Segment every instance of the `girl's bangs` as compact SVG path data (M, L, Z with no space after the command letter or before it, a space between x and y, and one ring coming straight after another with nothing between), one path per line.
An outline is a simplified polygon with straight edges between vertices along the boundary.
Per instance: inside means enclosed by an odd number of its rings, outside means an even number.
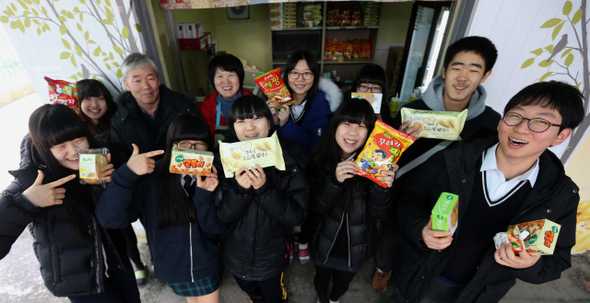
M356 124L362 124L369 125L370 121L367 119L368 115L362 111L359 111L357 107L357 110L355 111L352 110L350 111L343 110L339 116L338 117L336 125L340 125L341 123L346 122ZM348 108L351 109L353 108Z
M234 113L235 113L236 120L252 119L256 117L266 117L265 113L265 109L268 110L267 104L263 103L245 102L241 102L236 108Z
M47 122L51 121L51 123L46 123L39 128L40 134L39 133L40 138L45 138L46 143L50 147L69 141L79 138L88 136L86 129L81 119L77 121L69 119L48 119Z

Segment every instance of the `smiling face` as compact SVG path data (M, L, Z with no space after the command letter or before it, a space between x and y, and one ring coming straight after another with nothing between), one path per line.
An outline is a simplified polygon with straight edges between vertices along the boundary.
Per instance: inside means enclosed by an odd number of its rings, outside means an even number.
M237 95L240 88L240 83L238 75L235 71L226 71L218 67L215 72L214 79L214 84L216 91L220 94L222 98L227 99L232 99Z
M292 89L294 98L298 106L305 100L306 95L313 85L315 75L312 75L310 79L307 80L303 78L303 75L299 75L296 79L292 79L289 75L288 80L288 86ZM298 61L294 68L291 72L296 72L302 74L307 72L308 73L312 72L307 63L304 59Z
M559 132L559 126L551 126L545 132L539 133L532 132L528 126L528 120L524 119L519 125L513 126L507 125L504 120L500 120L498 127L499 146L496 152L498 163L502 162L507 163L518 163L530 168L536 160L548 147L558 145L562 143L568 138L571 133L571 129L565 129ZM558 111L537 105L529 105L527 106L516 106L508 112L519 114L525 118L531 119L536 118L544 119L554 124L561 124L562 118Z
M76 139L64 142L60 144L51 147L50 150L55 159L57 160L60 165L71 170L79 170L79 155L75 148L77 147L87 149L89 148L89 144L86 137L81 137Z
M346 121L343 122L337 127L335 135L335 139L342 151L341 155L342 159L348 159L353 153L364 145L368 134L368 130L365 124L360 124L350 123Z
M241 141L246 141L259 138L263 138L268 137L270 130L270 124L269 120L265 117L255 117L251 119L239 119L235 121L233 125L237 138Z
M443 97L445 110L450 111L460 111L468 107L469 102L473 93L477 88L480 83L484 83L487 78L491 74L491 70L485 73L485 61L481 56L473 52L462 51L456 54L449 64L447 68L443 68L442 78L445 80Z
M100 118L106 113L107 109L107 103L103 96L98 97L88 97L84 98L81 102L81 108L82 112L92 120L94 124L98 124Z
M145 64L134 70L129 71L124 82L126 89L131 92L140 107L150 113L152 113L157 107L159 100L159 91L160 81L156 71L151 67Z

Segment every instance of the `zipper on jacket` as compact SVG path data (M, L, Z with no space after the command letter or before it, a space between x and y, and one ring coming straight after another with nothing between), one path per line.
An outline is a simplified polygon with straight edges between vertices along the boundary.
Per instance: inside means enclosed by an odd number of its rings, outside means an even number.
M195 283L193 269L194 268L193 259L193 252L192 233L192 223L189 222L189 238L190 256L190 268L191 282Z
M346 229L348 241L348 266L350 269L351 265L351 246L350 235L349 220L348 213L346 213L346 223L347 229Z
M96 263L95 267L96 275L97 293L101 292L100 271L100 252L98 246L99 246L98 239L98 231L94 217L92 220L92 227L94 231L94 244L96 259Z
M334 245L335 245L336 239L338 235L344 221L344 218L346 214L347 213L343 212L339 227L338 228L335 235L334 240L331 245L326 256L326 258L323 263L327 263L327 262L329 258L330 253Z

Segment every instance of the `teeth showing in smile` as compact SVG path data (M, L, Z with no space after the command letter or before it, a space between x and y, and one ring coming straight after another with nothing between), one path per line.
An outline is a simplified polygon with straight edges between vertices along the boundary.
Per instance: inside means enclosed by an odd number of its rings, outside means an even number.
M259 135L258 134L255 134L251 135L246 135L247 138L255 138Z
M353 145L356 144L357 141L356 140L352 140L344 139L345 143Z
M509 138L510 141L514 144L519 145L523 145L528 143L527 141L517 140L518 139Z

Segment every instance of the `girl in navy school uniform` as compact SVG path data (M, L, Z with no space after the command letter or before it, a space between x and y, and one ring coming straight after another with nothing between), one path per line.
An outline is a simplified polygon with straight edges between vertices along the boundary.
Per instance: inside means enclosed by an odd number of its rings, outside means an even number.
M317 225L311 243L312 257L316 270L314 284L319 303L338 302L340 297L346 292L350 283L365 261L371 257L374 251L377 219L385 219L391 208L391 195L396 166L393 171L385 171L386 177L379 177L388 187L384 188L369 180L356 174L357 166L354 160L364 146L369 135L373 130L376 119L372 106L365 99L352 99L344 102L335 112L324 136L311 151L312 162L308 168L312 193L310 202L312 215L316 218ZM334 282L330 292L329 288L330 279Z
M286 168L283 172L273 167L262 168L258 165L248 168L241 168L235 173L233 178L226 178L220 173L220 187L218 191L217 212L220 220L225 226L220 238L223 267L234 277L241 289L247 293L253 303L272 303L287 302L287 292L282 282L284 271L289 264L289 252L292 239L292 227L302 223L307 213L309 201L309 188L307 176L289 154L285 144L281 143ZM273 134L272 115L266 103L259 97L251 95L238 98L232 106L229 115L229 135L227 142L245 141L268 137ZM221 173L222 167L216 153L216 165Z
M174 119L168 129L166 147L166 151L160 150L139 154L139 149L135 144L132 157L113 174L113 180L97 207L97 216L102 224L115 228L123 227L142 216L153 257L155 278L165 282L177 295L186 297L188 302L209 303L219 303L220 263L218 252L218 236L220 228L214 203L214 191L218 184L218 180L215 167L208 176L200 176L173 174L169 172L172 147L208 150L210 135L207 125L202 118L189 114L183 114ZM164 153L164 158L156 163L151 157Z

